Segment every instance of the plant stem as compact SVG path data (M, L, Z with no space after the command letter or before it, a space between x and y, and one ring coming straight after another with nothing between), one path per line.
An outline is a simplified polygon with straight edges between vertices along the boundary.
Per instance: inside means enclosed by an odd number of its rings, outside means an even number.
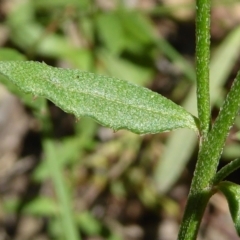
M204 211L208 202L208 201L212 194L210 190L208 189L196 192L192 189L189 194L188 199L181 225L180 230L178 236L178 240L195 240L197 236L198 231Z
M197 0L196 3L196 69L197 89L198 111L199 118L200 122L200 127L201 135L204 139L209 131L210 117L211 110L210 106L209 85L209 74L210 52L210 0Z
M209 199L213 193L213 183L216 181L215 176L217 169L218 164L222 151L225 141L230 129L233 124L239 108L240 102L240 72L239 72L226 99L225 100L222 109L219 114L212 128L203 142L201 147L199 151L198 159L192 182L187 204L182 223L180 228L179 235L178 239L183 240L192 240L196 238L197 233L204 210Z
M178 237L179 240L192 240L196 239L197 234L203 214L209 199L214 192L212 188L218 164L226 138L233 123L239 107L240 99L240 73L236 78L233 85L215 122L213 127L209 132L210 116L209 78L210 45L210 0L197 0L196 6L197 10L196 15L196 66L197 88L198 111L200 123L201 140L197 163L188 198L187 204L180 229Z
M207 177L203 183L201 177L207 176L197 173L201 172L204 167L201 162L205 160L201 158L204 152L206 144L206 138L209 131L210 115L211 108L210 107L209 84L209 74L210 52L210 0L197 0L196 3L196 69L197 91L197 95L198 115L200 122L200 130L201 138L199 156L189 195L187 204L180 229L178 237L179 240L191 240L196 238L201 219L208 201L211 196L211 192L209 188L206 188L206 181L208 184L208 177L213 174L211 170Z
M218 171L218 172L215 176L213 180L213 185L216 185L217 184L229 175L236 170L240 168L240 158L236 159L232 161Z

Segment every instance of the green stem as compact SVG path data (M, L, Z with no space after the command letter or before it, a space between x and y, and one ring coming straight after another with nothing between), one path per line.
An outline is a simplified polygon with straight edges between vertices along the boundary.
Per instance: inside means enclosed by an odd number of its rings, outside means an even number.
M224 144L230 128L233 124L239 108L240 102L240 71L237 76L218 116L212 128L203 142L199 152L198 159L194 175L192 182L187 204L182 223L180 228L179 235L178 239L183 240L191 240L195 239L205 207L214 190L212 189L214 181L216 181L215 176L217 169L218 164L222 151Z
M210 107L209 84L209 74L210 52L210 0L197 0L196 5L196 69L197 89L198 111L199 118L200 122L200 128L202 137L205 138L209 130L210 118L211 109Z
M212 167L207 175L202 175L201 171L205 169L203 163L206 160L202 157L205 152L206 140L209 131L210 117L210 112L209 79L210 48L210 0L197 0L196 3L196 68L197 90L198 113L200 122L200 130L201 138L199 155L194 177L192 183L187 204L180 229L178 239L183 240L189 240L196 239L197 233L204 210L212 193L210 188L208 188L206 182L208 183L209 177L212 173ZM202 176L207 176L204 182Z
M231 174L231 173L240 168L240 158L236 159L232 161L218 171L218 172L215 176L213 180L213 185L216 185L221 181Z
M198 231L204 211L208 202L210 197L211 197L212 193L209 188L198 192L190 191L187 204L182 221L178 237L178 240L195 240L197 236Z

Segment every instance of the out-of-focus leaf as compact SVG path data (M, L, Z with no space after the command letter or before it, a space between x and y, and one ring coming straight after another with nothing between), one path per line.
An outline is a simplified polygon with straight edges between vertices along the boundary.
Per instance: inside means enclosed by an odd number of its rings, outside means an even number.
M133 38L138 42L142 43L143 44L149 44L153 42L154 40L153 27L150 22L143 14L138 11L120 11L119 14L126 32L128 33L128 36Z
M237 139L240 140L240 131L238 131L235 136L236 136Z
M87 0L80 0L82 1L76 0L57 0L53 1L45 0L35 0L31 3L35 6L39 8L45 8L49 9L59 7L73 6L75 7L79 6L83 7L89 4L89 1Z
M65 139L62 141L61 146L58 150L59 154L62 158L58 159L58 163L61 168L66 165L72 164L72 163L76 162L76 159L79 159L79 156L81 152L81 148L83 144L83 140L82 142L80 138L73 138ZM50 176L51 176L51 172L49 171L49 167L47 162L45 161L41 161L39 165L35 170L33 176L32 176L35 181L43 181Z
M106 51L102 50L98 51L98 56L101 61L104 65L107 71L111 76L115 76L118 78L120 78L142 86L146 85L152 78L154 74L153 68L149 68L137 65L127 60L118 57L111 54Z
M57 162L63 157L59 154L59 152L56 145L52 140L46 139L43 143L43 147L46 159L49 165L49 171L51 174L52 179L58 201L59 208L59 212L61 219L62 226L61 226L63 230L65 239L80 240L82 239L79 235L74 219L74 214L70 206L71 206L71 197L67 186L66 181L63 176L61 165Z
M77 216L76 215L76 220L80 227L82 231L89 235L99 235L101 231L102 227L102 224L95 218L93 216L90 212L86 211L81 213Z
M16 60L26 60L26 57L24 55L13 49L7 48L0 48L0 61Z
M56 214L59 210L56 204L52 199L44 197L39 197L30 202L23 208L23 212L29 214L43 216L51 216Z
M232 218L235 225L236 230L239 236L240 236L240 186L231 182L225 181L224 182L220 182L219 186L218 184L218 189L224 194L228 202L229 207Z
M239 143L233 143L231 144L226 146L223 151L223 155L221 155L225 158L230 159L236 158L240 156L240 147Z
M19 199L13 198L9 198L11 199L3 200L2 205L3 211L7 213L15 213L19 207L20 203Z
M96 19L96 26L98 31L98 35L99 35L101 40L112 53L120 53L124 48L126 44L124 30L120 20L115 12L110 12L108 13L100 14Z
M144 48L149 48L150 45L156 44L155 40L155 36L152 24L150 22L142 13L134 11L128 11L123 9L108 13L100 13L96 19L96 24L99 36L102 41L109 50L114 54L119 54L123 50L128 50L138 54L144 50ZM150 52L146 50L146 54Z
M23 212L26 214L36 215L45 216L49 217L50 216L56 215L59 211L58 207L54 201L52 199L44 197L39 197L29 202L28 203L27 205L23 207ZM18 199L13 199L15 198L11 199L7 199L9 200L3 202L3 209L8 213L12 213L17 212L17 208L18 210L22 202Z
M41 56L54 57L54 58L63 59L68 61L79 68L85 70L89 70L92 65L92 53L86 49L81 48L77 47L72 44L63 36L54 32L49 31L40 24L34 19L34 9L30 1L26 1L22 2L20 1L13 10L13 11L9 13L7 21L7 25L10 30L10 38L15 44L26 52L26 55L33 56L37 53Z
M178 128L189 128L198 131L197 123L197 119L190 114L186 110L160 95L144 88L119 79L101 76L91 73L83 72L79 70L61 69L48 66L42 63L19 61L2 61L0 64L0 72L7 77L23 91L27 93L31 93L36 96L42 96L47 98L68 113L73 113L76 117L87 116L91 117L103 125L115 129L113 130L127 129L133 132L142 134L147 133L156 133L171 130Z

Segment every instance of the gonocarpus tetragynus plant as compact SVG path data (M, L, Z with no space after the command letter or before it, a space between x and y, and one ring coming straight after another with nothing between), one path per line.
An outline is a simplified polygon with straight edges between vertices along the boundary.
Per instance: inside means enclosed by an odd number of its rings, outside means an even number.
M188 128L194 130L199 140L199 154L185 212L179 233L179 239L195 239L203 213L210 198L217 190L221 191L226 197L237 232L240 236L240 187L233 183L222 180L240 166L240 159L236 159L217 172L217 168L226 138L238 112L240 101L240 74L237 75L215 122L211 126L211 118L209 90L210 31L210 0L198 0L196 6L196 70L197 84L198 118L194 117L186 110L160 95L147 89L116 78L106 77L78 70L63 69L51 67L43 63L27 61L0 61L0 73L25 92L37 97L44 97L50 100L66 112L74 114L78 118L85 116L93 118L101 124L115 130L126 129L139 134L164 132L180 128Z

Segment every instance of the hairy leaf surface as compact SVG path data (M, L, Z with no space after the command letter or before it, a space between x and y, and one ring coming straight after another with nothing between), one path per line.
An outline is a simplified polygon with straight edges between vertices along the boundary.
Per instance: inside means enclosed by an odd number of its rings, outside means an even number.
M2 61L0 64L0 72L16 85L23 91L38 96L45 97L53 102L63 110L68 113L72 113L78 118L85 116L92 117L102 125L115 129L113 130L127 129L133 132L142 134L149 133L156 133L181 128L189 128L197 131L197 119L181 107L162 96L150 90L119 79L94 74L78 70L66 69L51 67L43 63L27 61Z

